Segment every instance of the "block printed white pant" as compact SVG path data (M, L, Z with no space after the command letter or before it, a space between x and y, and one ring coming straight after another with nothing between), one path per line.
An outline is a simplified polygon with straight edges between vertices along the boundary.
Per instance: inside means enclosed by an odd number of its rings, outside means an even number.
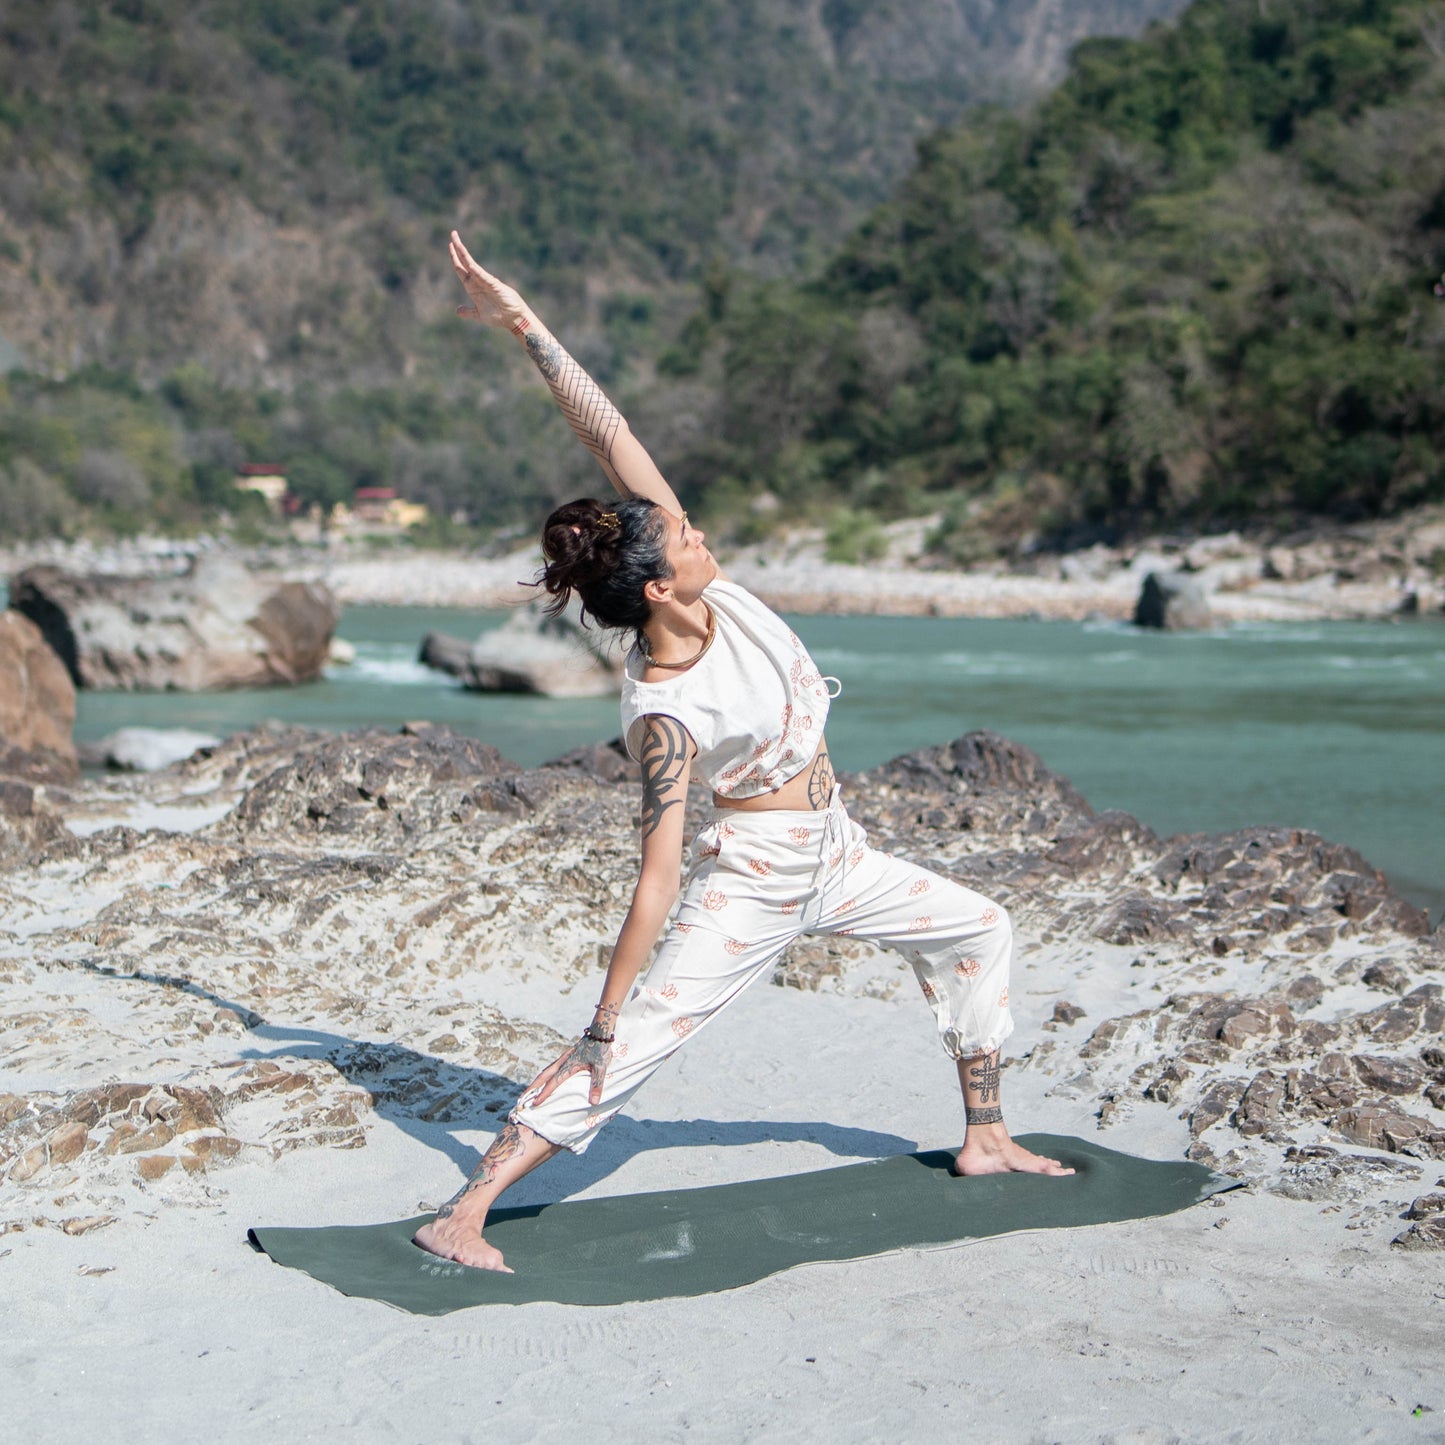
M935 1015L943 1047L955 1060L995 1051L1013 1030L1007 999L1012 930L1005 909L950 879L870 848L863 829L849 818L835 789L832 805L823 811L723 811L694 839L694 863L678 913L650 968L626 1001L616 1023L613 1051L600 1104L589 1103L591 1075L584 1071L569 1077L539 1106L528 1091L509 1116L547 1140L580 1154L658 1067L759 976L767 974L788 944L802 933L854 935L906 954Z

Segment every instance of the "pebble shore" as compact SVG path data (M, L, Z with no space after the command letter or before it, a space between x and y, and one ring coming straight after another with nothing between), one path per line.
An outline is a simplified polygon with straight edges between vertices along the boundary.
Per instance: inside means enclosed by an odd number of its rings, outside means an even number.
M1217 622L1381 619L1401 615L1438 616L1445 612L1445 507L1430 507L1391 521L1322 529L1270 542L1228 533L1189 538L1156 537L1119 547L1098 546L1067 554L1044 554L957 571L937 567L926 552L932 519L910 519L884 528L886 551L875 560L855 566L826 560L822 531L802 528L761 545L718 550L727 573L775 607L796 613L1082 620L1088 618L1129 619L1148 574L1185 572L1199 586ZM327 582L341 604L506 609L530 600L541 558L533 544L499 557L342 543L328 547L292 545L251 549L240 558L258 569ZM43 560L80 571L127 573L184 568L197 551L224 549L226 544L141 538L119 543L48 543L0 550L0 572L7 574Z

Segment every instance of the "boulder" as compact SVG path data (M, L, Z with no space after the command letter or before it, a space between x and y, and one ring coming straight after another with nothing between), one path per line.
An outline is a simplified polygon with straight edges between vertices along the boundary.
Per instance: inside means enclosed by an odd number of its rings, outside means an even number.
M456 676L469 691L529 693L568 698L602 696L621 692L625 651L614 633L583 626L576 608L555 618L548 615L539 602L520 608L501 626L471 643L440 633L428 633L422 644L418 659L426 665Z
M331 592L320 583L276 582L221 558L201 558L183 576L135 577L72 574L48 565L23 570L12 582L12 607L37 625L78 686L106 690L207 690L297 683L319 677L327 662L329 646L339 613Z
M76 707L75 688L60 658L47 644L39 626L12 609L0 613L0 773L36 781L72 781L79 773L72 733Z
M1203 589L1196 579L1185 574L1150 572L1145 576L1133 617L1136 626L1168 630L1206 629L1215 626L1215 619L1210 609Z

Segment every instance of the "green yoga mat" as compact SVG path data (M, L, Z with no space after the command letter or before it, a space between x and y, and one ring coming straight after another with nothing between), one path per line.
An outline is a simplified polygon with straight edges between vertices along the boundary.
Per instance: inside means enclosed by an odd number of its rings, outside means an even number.
M253 1228L250 1240L279 1264L301 1270L347 1295L376 1299L417 1314L442 1314L476 1305L543 1301L599 1305L704 1294L741 1286L801 1263L852 1259L904 1248L944 1244L1019 1231L1088 1225L1171 1213L1238 1184L1193 1163L1143 1160L1075 1138L1037 1134L1018 1141L1076 1168L1076 1175L1060 1179L1016 1174L960 1179L949 1174L952 1153L933 1151L762 1180L493 1211L486 1234L516 1272L510 1275L470 1269L430 1257L409 1242L426 1216L377 1225L312 1228Z

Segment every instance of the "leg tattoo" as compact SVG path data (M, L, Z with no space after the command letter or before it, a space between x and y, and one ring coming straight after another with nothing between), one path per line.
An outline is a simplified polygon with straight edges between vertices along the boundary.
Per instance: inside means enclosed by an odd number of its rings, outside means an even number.
M504 1163L522 1153L526 1147L518 1125L509 1121L486 1150L471 1176L455 1195L437 1210L436 1220L443 1220L451 1216L457 1204L473 1189L491 1184L495 1179L498 1168Z
M1000 1103L1001 1077L1001 1051L996 1051L971 1062L966 1067L967 1088L965 1092L965 1105L966 1119L969 1124L990 1124L1002 1122L1003 1115Z

